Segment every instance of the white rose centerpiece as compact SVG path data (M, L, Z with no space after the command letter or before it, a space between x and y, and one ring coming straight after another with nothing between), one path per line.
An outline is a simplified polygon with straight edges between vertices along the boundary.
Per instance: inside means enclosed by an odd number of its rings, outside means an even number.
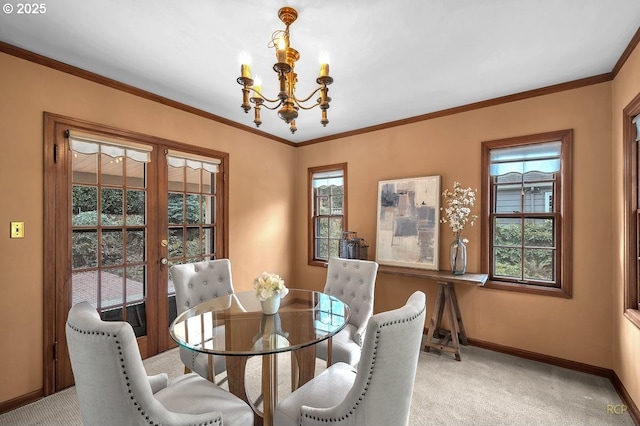
M286 296L289 291L285 284L283 279L279 275L266 272L264 272L254 279L254 283L253 285L256 292L256 296L261 302L263 313L268 314L274 314L278 311L280 303L280 299Z

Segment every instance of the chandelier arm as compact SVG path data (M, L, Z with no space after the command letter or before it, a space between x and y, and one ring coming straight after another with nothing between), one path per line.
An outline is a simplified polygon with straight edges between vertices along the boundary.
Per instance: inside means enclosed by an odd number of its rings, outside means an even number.
M265 104L262 104L261 106L270 110L275 110L284 104L280 101L278 104L271 107Z
M299 103L297 102L299 101L295 100L296 105L301 109L306 110L310 110L320 105L320 103L318 102L308 107L306 107Z
M302 103L306 102L312 98L316 93L322 89L322 86L318 86L307 98L303 99L299 99L295 96L295 92L293 95L293 98L295 102L298 106L302 107ZM305 109L310 109L308 108L302 108Z
M265 97L261 92L259 92L252 88L248 88L252 91L265 101L268 102L273 103L280 102L281 104L281 100L279 99L272 99L274 100Z

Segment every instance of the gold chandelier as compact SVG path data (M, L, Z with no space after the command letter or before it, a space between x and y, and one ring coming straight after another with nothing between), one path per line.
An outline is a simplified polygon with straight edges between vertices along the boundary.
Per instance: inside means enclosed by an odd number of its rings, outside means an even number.
M319 106L321 111L321 123L324 127L328 123L327 112L331 99L328 95L328 86L333 82L333 78L329 76L329 67L327 59L321 59L320 74L316 81L319 86L306 98L302 99L297 98L295 94L295 87L297 80L297 75L294 70L295 64L300 58L299 52L291 47L289 27L297 18L298 14L296 10L290 7L283 7L278 12L278 17L287 27L283 30L276 30L272 35L268 47L276 49L276 62L273 66L273 70L278 74L280 89L276 99L270 99L264 96L261 90L261 83L256 75L255 81L251 78L250 67L246 58L242 60L241 69L241 76L236 80L242 87L243 101L241 106L247 114L251 108L250 102L254 105L254 122L257 128L261 125L260 111L263 106L270 110L278 109L278 116L288 124L292 133L297 131L295 122L299 109L309 110ZM313 98L319 91L319 96L312 105L307 106L303 105Z

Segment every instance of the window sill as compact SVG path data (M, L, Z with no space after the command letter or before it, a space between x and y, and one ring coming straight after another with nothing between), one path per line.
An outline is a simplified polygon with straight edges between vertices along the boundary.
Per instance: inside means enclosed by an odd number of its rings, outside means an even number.
M625 310L624 314L627 319L638 328L640 329L640 310L632 309L630 308Z
M554 297L571 298L571 294L566 289L537 286L512 282L496 281L488 280L483 287L493 289L510 291L541 295Z
M308 263L309 266L313 266L322 267L326 268L328 265L328 261L322 260L309 260Z

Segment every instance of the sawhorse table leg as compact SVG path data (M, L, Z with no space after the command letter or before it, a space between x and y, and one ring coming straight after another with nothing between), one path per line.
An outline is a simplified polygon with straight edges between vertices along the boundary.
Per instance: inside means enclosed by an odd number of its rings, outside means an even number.
M459 344L467 345L468 343L455 291L455 288L452 282L438 281L438 290L435 304L432 316L430 320L425 346L425 352L433 348L452 353L455 355L455 359L459 361L461 360L459 348ZM446 306L449 317L450 331L442 330L442 319L444 312Z

